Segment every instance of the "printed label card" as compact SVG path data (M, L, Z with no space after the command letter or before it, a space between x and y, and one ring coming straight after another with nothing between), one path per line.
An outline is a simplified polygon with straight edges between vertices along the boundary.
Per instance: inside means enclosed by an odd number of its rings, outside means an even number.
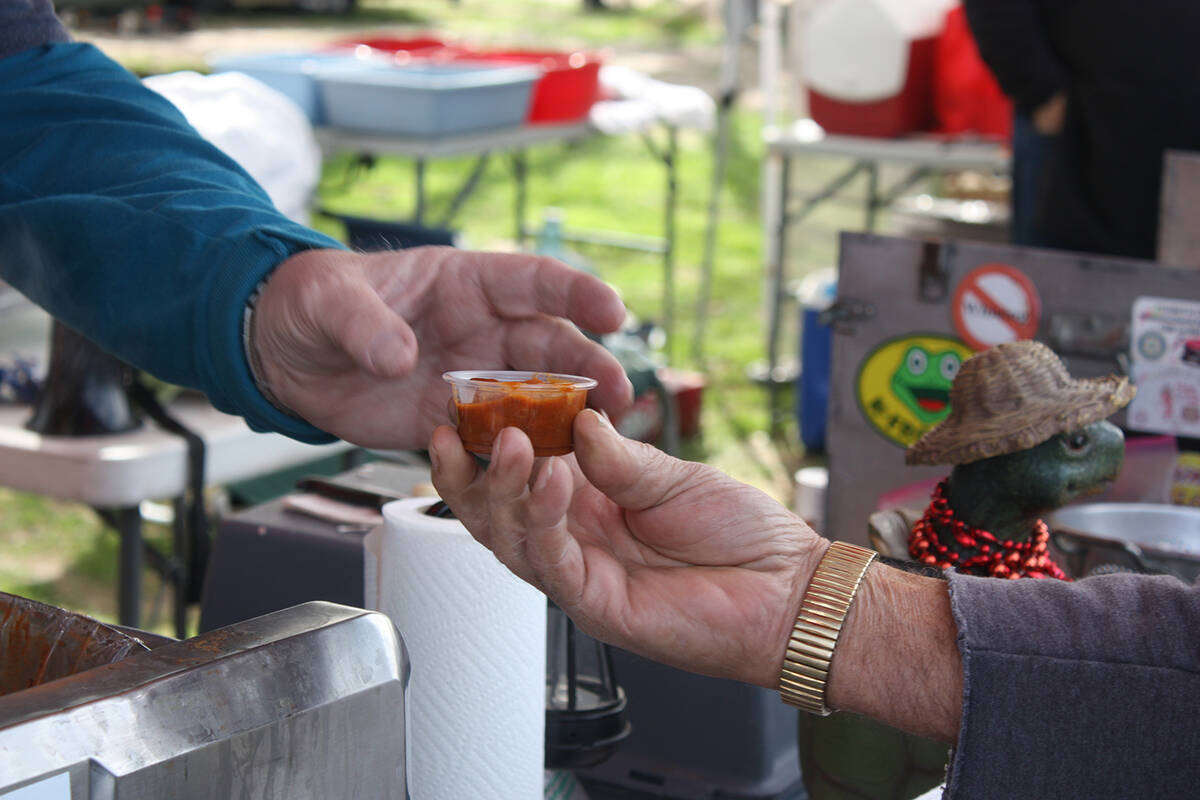
M1130 340L1131 358L1131 377L1138 390L1128 410L1128 426L1136 430L1200 438L1200 303L1167 298L1141 297L1133 305Z

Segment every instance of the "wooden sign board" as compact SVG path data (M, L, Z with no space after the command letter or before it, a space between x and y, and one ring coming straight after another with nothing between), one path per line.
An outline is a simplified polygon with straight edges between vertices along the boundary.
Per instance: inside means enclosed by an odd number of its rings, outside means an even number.
M948 412L948 389L959 364L975 350L969 343L981 328L979 322L988 307L1004 321L996 330L1030 331L1059 354L1075 378L1127 372L1132 306L1140 296L1200 301L1200 271L1167 267L1152 262L971 242L935 242L847 232L842 235L826 445L830 475L825 533L833 538L866 544L866 520L884 495L949 474L950 466L918 467L905 465L904 449ZM992 297L963 315L963 285ZM1112 420L1124 425L1123 411ZM988 276L1010 279L989 282Z

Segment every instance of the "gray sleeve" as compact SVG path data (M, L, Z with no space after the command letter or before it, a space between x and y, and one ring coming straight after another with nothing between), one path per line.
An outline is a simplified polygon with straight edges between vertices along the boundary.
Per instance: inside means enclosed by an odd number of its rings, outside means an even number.
M70 36L55 14L51 0L0 0L0 59L39 45L70 41Z
M1195 755L1200 739L1200 590L1167 576L1109 575L1071 583L1030 579L1012 581L951 575L951 599L964 664L963 722L949 774L947 798L1084 797L1095 800L1107 798L1195 796L1200 789L1200 760Z

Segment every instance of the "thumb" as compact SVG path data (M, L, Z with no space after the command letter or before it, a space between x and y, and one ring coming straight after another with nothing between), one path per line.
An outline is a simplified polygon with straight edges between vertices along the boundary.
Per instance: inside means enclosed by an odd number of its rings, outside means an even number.
M331 310L325 326L330 337L362 369L381 378L399 378L411 371L417 362L418 346L416 336L405 320L388 306L366 282L360 284L353 298L335 305Z
M649 445L622 437L606 419L593 410L585 409L577 415L574 424L574 449L578 465L592 484L621 507L633 510L643 510L663 503L690 487L697 481L700 465L676 459Z

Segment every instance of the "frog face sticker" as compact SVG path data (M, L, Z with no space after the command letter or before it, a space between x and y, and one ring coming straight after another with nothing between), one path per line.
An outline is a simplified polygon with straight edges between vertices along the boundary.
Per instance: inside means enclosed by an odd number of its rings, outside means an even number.
M913 345L907 351L891 379L891 387L896 396L924 423L933 424L944 418L948 413L950 388L963 360L957 351L948 349L932 353L921 345Z
M950 388L962 362L972 354L972 350L958 339L939 334L911 334L885 341L868 354L859 367L856 389L859 407L869 424L884 437L902 447L908 447L929 429L946 417L950 410Z

